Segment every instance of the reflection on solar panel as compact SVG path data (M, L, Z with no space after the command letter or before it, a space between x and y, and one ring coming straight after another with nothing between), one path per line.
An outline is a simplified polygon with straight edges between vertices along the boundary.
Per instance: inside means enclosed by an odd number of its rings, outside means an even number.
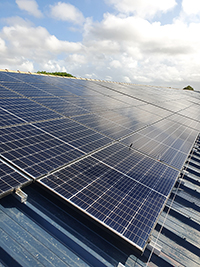
M113 155L106 157L98 155L97 158L105 159L106 164L91 157L82 160L74 164L40 180L40 183L46 186L51 190L83 211L124 238L137 247L142 250L148 239L149 235L166 200L166 196L170 191L179 172L152 160L135 152L129 151L127 147L114 145L108 149L113 150ZM109 155L108 150L99 154Z
M6 126L14 125L24 123L24 121L13 115L6 111L1 108L0 109L0 128Z
M185 126L175 122L170 121L165 119L134 134L121 141L127 145L131 143L133 148L145 154L149 155L178 169L181 169L186 159L188 154L190 151L194 141L198 133L198 131Z
M17 99L0 99L0 106L15 115L27 121L27 122L31 122L49 119L53 119L56 118L61 117L61 115L34 102L28 99L24 98L19 98Z
M28 178L23 176L16 171L14 170L6 164L0 159L0 198L17 188L22 186L23 185L30 183L30 181Z
M35 125L39 128L40 128L46 131L45 132L49 133L70 144L84 152L88 153L100 148L110 143L111 143L112 140L92 130L69 119L66 118L64 119L55 120L51 121L43 122L36 124Z
M11 91L4 87L0 85L0 98L6 98L13 97L11 98L21 97L19 95L14 92Z
M73 147L50 135L36 128L31 125L22 125L13 127L0 129L0 137L1 143L0 152L3 157L28 174L33 178L37 178L80 157L84 154Z
M166 88L161 88L75 79L5 72L0 72L0 154L2 172L0 177L0 196L9 193L32 178L89 216L138 248L143 251L148 241L150 235L187 157L200 130L200 123L199 110L200 98L199 94ZM14 169L26 174L30 179L20 176Z

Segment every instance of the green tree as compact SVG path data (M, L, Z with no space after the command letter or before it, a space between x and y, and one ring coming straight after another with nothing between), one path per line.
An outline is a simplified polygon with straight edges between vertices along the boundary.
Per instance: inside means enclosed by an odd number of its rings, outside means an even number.
M37 71L38 74L53 75L57 76L72 77L76 77L68 73L64 72L51 72L41 71Z
M189 84L188 86L183 88L183 90L194 90L193 87L192 88Z

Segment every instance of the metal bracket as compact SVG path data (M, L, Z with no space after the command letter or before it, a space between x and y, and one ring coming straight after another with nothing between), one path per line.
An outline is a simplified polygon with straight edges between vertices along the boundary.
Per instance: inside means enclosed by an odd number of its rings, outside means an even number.
M152 252L158 256L160 255L162 248L161 246L157 244L152 241L147 245L147 249L151 251L154 251Z
M28 196L27 194L23 192L19 187L18 189L16 189L14 194L15 198L16 198L22 203L26 203Z

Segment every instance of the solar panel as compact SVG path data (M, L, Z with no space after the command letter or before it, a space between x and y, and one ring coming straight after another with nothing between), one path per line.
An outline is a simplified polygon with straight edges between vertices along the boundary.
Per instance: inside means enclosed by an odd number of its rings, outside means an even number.
M39 182L66 200L70 203L102 224L112 231L116 233L141 250L143 250L154 225L155 224L170 191L174 184L179 172L171 168L137 153L128 150L130 149L121 145L112 145L112 146L74 164L39 180ZM94 157L102 160L94 159Z
M0 197L35 179L41 184L107 228L143 251L148 241L150 235L166 202L199 131L199 108L200 100L189 93L173 89L93 81L16 73L0 72L0 141L1 165L4 171L0 177ZM15 185L13 178L18 177ZM27 175L20 175L18 171Z
M35 124L37 127L54 136L59 138L61 140L70 144L84 152L87 153L91 152L104 146L112 142L112 140L108 138L103 135L96 132L72 120L67 118L62 118L64 119L60 119L51 121L43 122Z
M0 106L6 110L27 121L27 122L31 122L49 119L52 119L61 117L62 115L59 114L36 103L35 102L25 98L11 99L0 99Z
M32 182L30 179L24 176L12 168L0 159L0 198L10 193L15 189L26 185Z
M120 141L130 146L130 143L133 148L143 153L151 156L156 159L166 163L178 169L181 169L189 153L198 134L198 131L171 121L166 119L158 122Z
M83 114L85 114L89 112L89 111L85 109L73 104L66 100L61 99L61 98L52 97L50 98L38 98L34 100L41 104L57 112L58 112L63 115L68 116Z
M125 136L130 134L156 121L160 120L160 116L150 114L146 111L140 109L136 107L131 107L133 108L119 109L115 111L101 111L95 112L98 114L90 114L82 115L74 117L74 121L75 120L96 130L103 134L104 134L116 140L120 139Z
M50 94L49 94L42 90L41 85L40 84L40 89L33 85L27 84L28 83L11 82L13 83L4 82L3 85L9 89L10 89L18 93L24 95L22 96L31 97L43 96L47 97L52 95Z
M14 92L11 91L1 85L0 86L0 99L3 98L12 98L21 97L19 95Z
M14 115L11 114L0 107L0 128L2 127L14 125L20 124L25 122Z
M7 160L22 170L35 179L68 163L84 155L84 153L69 145L57 138L31 125L23 125L19 126L0 129L0 139L1 143L0 152L3 158Z
M0 71L0 82L5 82L3 81L10 82L16 82L20 80L14 78L11 76L6 72L4 72Z

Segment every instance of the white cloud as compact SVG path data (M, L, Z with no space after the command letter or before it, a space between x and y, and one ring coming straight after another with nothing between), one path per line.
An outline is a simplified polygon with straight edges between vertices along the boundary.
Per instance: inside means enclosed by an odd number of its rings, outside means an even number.
M38 17L38 18L43 16L42 12L38 9L38 5L36 1L34 0L16 0L16 2L18 6L21 10L25 10L26 11L30 14L36 17Z
M71 22L75 24L82 24L85 20L83 14L74 6L69 3L61 2L59 2L54 5L55 6L50 6L50 12L52 17L58 20L61 20Z
M80 43L76 43L65 41L58 40L54 35L50 35L48 31L44 27L38 26L40 27L34 27L24 21L24 24L21 23L10 26L5 26L2 30L2 36L4 36L5 40L9 42L10 46L12 46L12 49L17 50L16 52L20 54L28 54L37 53L37 51L42 51L44 54L49 53L59 54L64 52L68 53L80 51L82 49L82 45Z
M0 39L0 54L3 53L5 53L6 49L6 45L4 40L1 38Z
M90 30L85 37L84 41L90 40L94 43L98 43L97 45L101 52L105 47L107 51L113 51L115 47L115 51L123 51L127 53L131 56L138 58L145 54L176 54L183 54L192 53L193 47L191 44L191 40L188 40L188 34L193 38L197 35L191 36L190 31L186 25L178 21L171 25L161 25L159 22L151 23L144 19L132 16L123 18L123 17L107 13L104 17L103 21L100 23L93 24L93 27L90 27ZM104 45L107 44L107 47Z
M180 16L173 20L173 23L164 25L159 22L150 22L144 15L138 16L139 13L147 2L143 1L133 1L138 15L128 14L131 12L114 14L106 13L101 22L94 22L91 17L84 19L82 13L72 6L76 12L69 16L61 7L68 7L72 5L60 2L50 9L52 11L58 7L58 13L54 13L54 17L71 22L75 24L82 16L83 29L83 36L82 42L71 42L63 40L59 40L57 36L51 34L43 27L36 27L28 21L18 18L13 18L7 19L8 25L0 30L0 49L1 59L0 68L10 67L12 69L28 70L65 71L79 77L87 77L129 82L171 86L182 86L191 81L200 82L200 76L198 72L200 65L200 38L198 34L200 31L200 24L199 20L191 22ZM166 12L176 1L165 1L166 7L163 1L148 1L151 5L154 14L159 11ZM130 4L130 10L133 8L132 1L116 1L112 0L112 4L124 5L124 11L126 5Z
M120 62L121 61L116 60L112 60L110 63L110 66L114 68L121 68L122 66Z
M16 67L16 69L24 70L28 70L32 71L40 65L43 70L42 66L46 67L46 62L54 62L58 61L64 65L65 65L65 60L59 61L60 54L63 57L68 57L72 53L77 53L81 52L84 48L82 44L78 42L73 42L63 41L50 34L45 28L41 27L36 27L32 26L29 22L21 20L17 18L12 18L8 21L14 25L5 26L0 33L0 43L1 63L4 67L9 65L11 68ZM55 67L59 65L54 64ZM49 67L53 65L48 65ZM63 69L61 64L61 69Z
M77 63L80 65L86 64L87 63L87 59L86 59L85 55L77 54L73 54L69 55L69 59L68 57L69 60L72 64Z
M132 13L136 14L142 17L152 17L159 12L163 12L165 13L170 10L174 8L177 4L175 0L150 0L152 1L146 0L106 0L106 2L112 5L121 13L131 14Z
M200 1L198 0L182 0L182 7L185 14L189 15L193 15L200 14Z

